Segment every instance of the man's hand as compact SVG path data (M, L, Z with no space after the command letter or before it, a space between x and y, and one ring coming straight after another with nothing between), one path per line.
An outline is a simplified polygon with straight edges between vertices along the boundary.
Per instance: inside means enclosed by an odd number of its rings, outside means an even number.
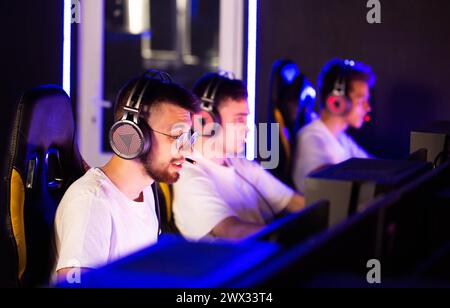
M254 234L261 230L265 226L256 224L244 222L239 219L240 218L234 217L228 217L215 226L211 232L211 234L219 238L235 240L244 238Z
M297 193L296 192L290 200L286 208L286 211L290 213L298 212L299 211L304 209L305 207L305 198Z

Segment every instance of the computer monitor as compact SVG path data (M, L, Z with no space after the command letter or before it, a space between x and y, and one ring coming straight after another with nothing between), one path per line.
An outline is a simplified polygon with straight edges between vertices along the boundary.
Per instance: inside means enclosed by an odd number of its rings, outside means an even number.
M435 166L442 163L450 158L450 121L440 121L442 122L437 122L427 127L421 129L417 129L411 132L410 141L410 152L413 153L422 148L427 150L427 161L431 163Z
M426 148L421 148L417 150L413 152L412 152L408 155L407 160L414 161L420 161L427 162L428 160L428 152Z
M277 253L279 249L277 245L262 242L226 243L190 242L175 236L163 236L157 244L102 268L88 272L82 275L80 283L62 283L57 287L70 288L123 288L209 288L222 286L235 277L247 271Z
M450 266L449 268L450 260L450 242L447 242L441 249L437 250L434 254L424 261L420 265L414 275L415 278L426 281L432 286L442 287L445 283L447 288L450 287Z
M450 277L442 275L443 266L449 271L446 261L450 259L450 225L448 221L450 214L450 160L434 170L419 177L402 188L380 197L370 203L366 211L354 215L344 222L319 235L313 242L296 245L283 254L275 257L235 280L233 287L291 287L295 286L310 287L371 287L366 278L370 269L367 265L369 260L378 260L381 266L382 280L382 287L429 286L450 286Z
M450 240L450 225L448 221L450 214L450 160L432 171L410 183L397 192L398 197L385 207L383 215L383 255L386 261L383 267L393 275L402 276L410 272L438 250Z
M337 281L346 280L351 276L354 281L357 276L357 285L364 284L367 270L367 261L378 257L377 250L380 241L377 234L378 218L377 212L371 209L366 212L356 214L343 223L317 235L310 240L296 245L285 251L279 253L262 264L238 277L228 287L248 287L295 287L317 285L315 286L340 287L345 286Z
M303 210L297 213L293 213L276 220L272 223L256 234L244 240L247 241L267 241L278 244L285 248L292 246L306 240L312 236L326 230L328 226L329 206L329 202L324 200L315 203L307 207Z
M305 183L305 193L306 203L310 204L319 200L325 199L330 201L330 205L329 226L333 226L341 222L353 213L362 211L371 200L378 196L389 192L400 187L415 178L431 169L431 164L422 161L367 159L358 159L354 158L346 161L340 164L323 169L308 176Z

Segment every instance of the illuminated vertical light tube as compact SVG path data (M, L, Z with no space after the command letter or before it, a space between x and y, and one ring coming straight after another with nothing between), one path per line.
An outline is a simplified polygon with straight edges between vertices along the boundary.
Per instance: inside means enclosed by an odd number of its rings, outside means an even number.
M70 96L71 92L71 34L72 12L72 0L64 0L63 9L63 61L62 82L62 86L64 91Z
M255 152L256 133L255 129L256 111L256 80L257 46L257 26L258 0L248 0L248 20L247 63L247 80L248 92L249 114L247 121L250 131L247 137L246 152L246 156L248 160L252 160L256 157Z

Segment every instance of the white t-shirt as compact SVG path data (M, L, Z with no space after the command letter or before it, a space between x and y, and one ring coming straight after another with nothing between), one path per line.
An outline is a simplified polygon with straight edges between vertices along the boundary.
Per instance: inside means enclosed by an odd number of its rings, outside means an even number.
M294 164L293 177L294 182L298 191L304 193L305 178L312 172L325 165L337 164L352 158L368 158L369 156L349 135L344 132L336 138L328 129L322 121L318 119L301 129L297 136L297 146Z
M158 220L155 210L155 204L151 185L144 190L144 202L135 202L127 198L109 179L99 168L93 168L69 187L58 207L55 219L55 241L57 252L56 258L57 262L55 272L60 269L70 267L97 268L156 243L158 235Z
M240 158L227 159L230 166L222 166L195 153L194 157L199 163L195 166L186 164L181 172L179 181L174 184L174 198L173 209L176 226L184 236L192 240L198 240L208 236L214 227L223 220L229 217L236 217L245 222L266 224L273 220L274 216L284 210L292 197L294 192L263 169L259 164Z

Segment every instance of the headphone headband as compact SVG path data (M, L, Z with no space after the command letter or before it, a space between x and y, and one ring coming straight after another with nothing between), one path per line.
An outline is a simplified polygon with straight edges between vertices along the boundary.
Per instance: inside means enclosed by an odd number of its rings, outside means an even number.
M218 73L214 74L214 76L210 81L206 87L201 98L201 103L202 101L201 107L202 109L211 113L213 112L216 98L218 92L222 83L226 80L234 80L235 76L233 72L221 70Z
M355 65L355 62L352 60L344 60L339 64L339 68L338 75L335 81L332 91L328 96L325 103L326 107L331 113L339 115L344 115L351 109L351 104L347 96L347 83L348 73L349 69Z
M141 102L144 95L148 87L151 80L159 80L165 83L171 83L172 79L168 73L152 69L150 69L140 76L132 90L125 106L124 107L124 115L123 119L128 118L128 112L137 113L139 116ZM137 97L137 101L135 94L139 86L143 82L145 82L140 93Z

